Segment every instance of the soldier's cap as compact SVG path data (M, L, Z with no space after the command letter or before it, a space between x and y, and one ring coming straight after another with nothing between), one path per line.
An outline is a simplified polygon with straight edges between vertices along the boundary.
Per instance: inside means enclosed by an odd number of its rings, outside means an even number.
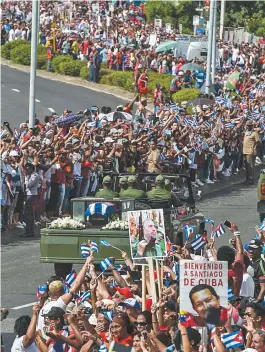
M165 179L165 185L170 185L171 183L172 182L168 179Z
M110 176L105 176L103 179L103 183L111 183L112 180Z
M246 123L246 126L252 126L253 124L254 123L250 120L249 119Z
M121 177L119 181L120 184L125 183L129 182L128 181L126 177Z
M128 183L133 183L137 181L135 180L137 180L135 176L129 176L128 179Z
M163 176L162 175L158 175L155 180L155 182L165 182L165 180Z

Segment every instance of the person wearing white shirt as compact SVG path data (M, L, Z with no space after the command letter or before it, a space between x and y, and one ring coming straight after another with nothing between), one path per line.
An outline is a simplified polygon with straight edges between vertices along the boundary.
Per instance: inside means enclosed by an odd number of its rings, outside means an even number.
M249 274L248 269L250 262L249 258L245 255L244 258L244 269L243 280L241 286L240 293L240 297L254 297L255 286L254 281L251 275Z
M18 318L15 322L14 330L16 334L16 337L11 348L11 352L38 352L39 350L34 342L38 315L40 309L39 304L34 304L32 311L32 319L28 316L22 316Z
M15 26L11 25L9 33L9 37L8 41L10 42L15 40L15 32L14 27Z

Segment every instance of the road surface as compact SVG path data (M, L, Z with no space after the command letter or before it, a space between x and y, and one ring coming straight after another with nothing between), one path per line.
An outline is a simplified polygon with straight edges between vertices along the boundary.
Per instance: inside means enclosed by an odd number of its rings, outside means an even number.
M45 283L48 277L53 274L53 264L39 264L39 239L28 239L20 240L19 234L4 234L2 238L2 299L1 307L9 307L10 312L7 320L2 323L2 331L4 335L4 339L9 351L14 338L13 327L16 318L26 314L31 315L31 308L36 299L36 288L41 284ZM247 186L239 185L225 191L214 193L207 199L197 204L198 208L204 213L205 217L215 220L216 225L225 220L236 222L241 230L242 238L244 242L254 237L254 228L258 221L258 217L256 211L256 186ZM227 244L231 235L228 230L222 237L216 240L217 246Z
M66 108L74 112L88 108L93 105L100 107L108 106L114 109L119 105L126 103L127 101L119 99L111 95L93 91L86 88L37 77L36 80L36 114L42 123L45 116L50 115L54 111L60 115ZM29 73L24 72L1 65L1 120L9 122L12 127L19 127L19 124L28 120L29 82L30 77Z

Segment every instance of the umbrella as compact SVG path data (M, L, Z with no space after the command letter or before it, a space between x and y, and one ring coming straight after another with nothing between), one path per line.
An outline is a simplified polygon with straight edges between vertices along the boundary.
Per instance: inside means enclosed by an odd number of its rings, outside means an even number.
M176 41L168 41L161 43L156 49L156 53L164 52L168 51L177 47L179 43Z
M204 71L203 67L197 64L193 63L186 63L188 64L183 64L185 65L181 66L180 70L187 71L187 70L194 71Z
M237 83L240 77L240 73L237 71L234 72L228 77L227 82L227 88L230 89L235 89Z
M194 99L188 102L188 105L196 105L194 106L201 105L199 106L208 105L213 105L215 102L216 101L211 99L205 98L198 98Z
M104 119L106 119L111 122L111 121L115 121L119 118L124 119L122 120L132 121L132 115L128 113L121 111L116 111L105 115L103 118Z

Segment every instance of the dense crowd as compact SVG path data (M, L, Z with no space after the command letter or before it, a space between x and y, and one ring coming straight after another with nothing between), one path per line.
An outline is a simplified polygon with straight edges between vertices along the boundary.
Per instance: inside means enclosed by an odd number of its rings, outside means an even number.
M231 240L229 246L222 246L217 250L215 246L221 229L205 242L205 246L196 252L189 241L182 247L168 243L169 256L165 259L160 271L148 268L145 279L146 287L142 286L141 273L134 264L127 253L122 252L123 266L115 266L115 257L101 266L102 273L96 272L94 263L97 253L91 252L78 275L74 270L65 277L52 276L37 289L38 302L33 306L32 317L22 316L17 319L14 328L16 335L11 351L57 351L130 351L132 346L136 352L155 351L159 352L180 351L186 352L207 351L223 352L228 351L265 352L265 307L264 303L265 285L265 263L263 255L265 240L265 232L256 226L257 237L243 246L239 230L236 224L230 223ZM226 308L222 308L225 319L221 325L210 323L215 317L206 315L207 310L214 307L219 307L219 298L214 288L206 284L201 284L190 290L190 298L198 317L192 317L179 309L180 284L178 264L181 259L189 260L193 263L204 261L213 264L216 260L228 263L227 276L228 292ZM150 285L153 275L156 288L159 293L157 301ZM162 280L161 292L158 283L161 276ZM201 323L196 326L196 321Z

